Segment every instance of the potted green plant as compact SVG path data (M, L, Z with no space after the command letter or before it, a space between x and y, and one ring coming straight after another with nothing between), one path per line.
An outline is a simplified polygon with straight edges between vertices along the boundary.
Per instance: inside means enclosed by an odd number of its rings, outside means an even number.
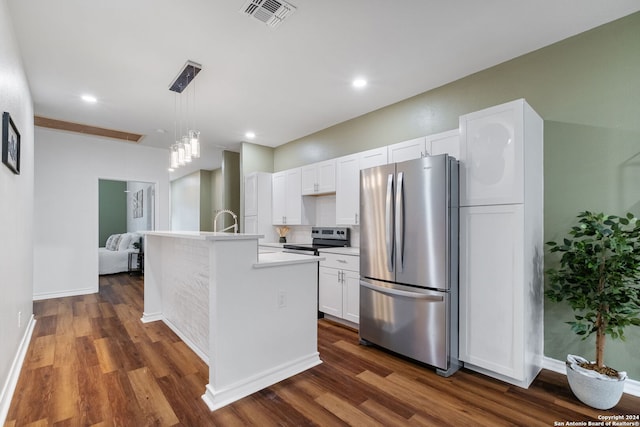
M617 371L604 365L605 337L625 340L624 329L630 325L640 326L640 287L638 283L640 276L640 220L630 213L623 217L585 211L578 215L578 225L573 226L562 242L547 242L551 253L561 253L559 268L552 268L547 271L550 285L545 294L553 302L567 301L574 312L575 320L568 322L574 332L585 339L595 333L596 338L595 363L578 356L567 355L567 377L571 388L576 397L584 403L598 409L610 409L618 403L623 393L627 373Z

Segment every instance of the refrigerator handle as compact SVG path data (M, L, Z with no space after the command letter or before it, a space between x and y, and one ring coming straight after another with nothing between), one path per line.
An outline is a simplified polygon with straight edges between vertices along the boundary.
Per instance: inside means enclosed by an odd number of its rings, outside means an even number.
M396 244L396 249L398 257L396 265L398 273L403 270L404 262L404 203L403 180L404 176L403 172L399 172L397 180L396 189L395 224L396 222L395 230L396 234L395 238Z
M389 272L394 272L393 261L394 255L393 251L394 243L393 227L394 223L393 200L393 174L389 174L387 181L385 220L385 236L387 259L387 268Z
M411 292L390 288L380 286L360 280L360 286L385 294L395 296L399 296L411 298L416 299L420 299L437 302L441 302L444 301L444 296L427 294L424 294L416 292Z

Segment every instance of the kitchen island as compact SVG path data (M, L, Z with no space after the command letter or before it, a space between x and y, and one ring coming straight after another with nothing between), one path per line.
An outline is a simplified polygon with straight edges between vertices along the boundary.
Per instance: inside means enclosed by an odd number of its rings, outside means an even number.
M156 232L145 232L145 269L143 322L163 321L209 365L209 383L202 397L212 411L321 363L317 349L317 262L322 258L284 253L258 253L258 235L202 232Z

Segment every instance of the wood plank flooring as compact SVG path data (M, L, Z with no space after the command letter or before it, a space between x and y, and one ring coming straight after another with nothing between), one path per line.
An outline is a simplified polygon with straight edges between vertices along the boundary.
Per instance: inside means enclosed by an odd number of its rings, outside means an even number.
M543 370L530 389L524 390L463 369L449 378L441 378L431 369L406 361L375 348L359 346L356 332L325 320L319 321L319 350L323 364L211 413L201 398L208 380L208 367L162 322L140 323L143 307L143 279L121 274L101 277L99 294L46 300L33 303L37 323L5 426L242 426L552 426L557 422L597 420L598 415L640 414L640 398L625 395L619 405L611 411L598 411L583 405L573 397L563 375Z

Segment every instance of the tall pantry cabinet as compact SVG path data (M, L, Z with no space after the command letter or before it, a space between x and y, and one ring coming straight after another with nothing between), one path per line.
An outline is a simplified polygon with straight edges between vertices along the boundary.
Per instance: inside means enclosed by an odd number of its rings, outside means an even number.
M521 387L528 387L541 369L543 352L543 121L525 100L521 99L460 117L461 146L460 191L460 360L464 361L466 367Z
M253 172L245 176L244 181L244 227L243 232L253 234L261 234L265 236L259 241L272 242L276 241L275 231L272 225L272 174L264 172Z

